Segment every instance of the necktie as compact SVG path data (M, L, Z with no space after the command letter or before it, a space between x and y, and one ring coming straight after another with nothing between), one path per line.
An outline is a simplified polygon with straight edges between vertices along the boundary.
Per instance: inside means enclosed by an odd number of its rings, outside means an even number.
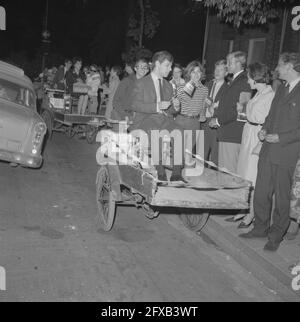
M287 84L285 87L285 96L289 95L290 89L290 84Z
M164 101L164 95L162 83L162 79L159 79L159 85L160 97L161 101Z
M214 82L214 83L211 90L210 97L214 102L214 95L216 87L216 82Z

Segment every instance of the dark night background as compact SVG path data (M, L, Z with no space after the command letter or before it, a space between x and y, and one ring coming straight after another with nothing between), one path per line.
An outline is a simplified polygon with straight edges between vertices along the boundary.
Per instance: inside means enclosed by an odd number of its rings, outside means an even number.
M47 63L48 67L62 63L64 56L73 57L78 55L83 58L84 63L94 63L104 65L111 65L117 63L122 63L121 54L127 50L130 42L126 36L129 17L137 0L89 0L84 4L84 0L49 0L48 29L51 33L51 43ZM0 59L20 64L30 76L40 72L42 58L42 32L44 28L44 20L46 8L46 0L7 0L0 3L6 10L7 30L0 32L1 45L0 50ZM145 39L143 46L153 51L165 49L170 51L174 56L176 61L185 64L194 59L201 59L205 25L205 12L195 12L187 11L190 6L190 0L151 0L152 9L158 12L160 24L153 39Z

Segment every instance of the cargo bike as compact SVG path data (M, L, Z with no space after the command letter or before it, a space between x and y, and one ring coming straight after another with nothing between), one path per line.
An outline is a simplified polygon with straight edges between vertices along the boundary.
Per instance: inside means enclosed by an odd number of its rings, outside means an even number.
M99 167L96 179L96 199L98 211L97 216L98 224L103 231L110 231L113 226L118 207L125 205L132 205L145 211L145 215L150 219L154 219L160 214L167 213L171 213L179 215L185 226L191 230L197 232L202 230L211 214L231 210L235 211L249 209L249 198L251 187L251 183L235 175L203 166L202 171L199 171L199 175L186 177L187 183L181 182L163 182L158 180L155 168L151 166L145 165L136 157L128 156L126 164L121 163L117 160L113 160L104 152L99 149L97 155L97 160ZM97 136L97 141L100 141Z
M67 137L72 138L76 135L82 136L86 138L87 142L91 144L95 142L95 139L99 129L110 123L105 117L104 115L92 115L86 114L84 115L78 114L78 95L71 95L62 90L47 88L44 94L41 106L40 113L46 124L48 131L47 135L50 140L54 131L66 133Z

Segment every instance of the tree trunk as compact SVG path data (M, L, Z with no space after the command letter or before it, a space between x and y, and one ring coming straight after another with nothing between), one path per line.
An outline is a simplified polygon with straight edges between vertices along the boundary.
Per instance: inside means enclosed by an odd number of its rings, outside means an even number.
M139 47L142 48L143 42L144 29L145 19L145 13L144 0L139 0L140 12L141 16L140 17L140 28L139 43Z
M132 40L131 38L126 35L128 35L129 27L129 21L130 17L132 14L137 3L136 4L136 0L127 0L126 3L125 20L127 27L124 33L125 41L125 47L124 49L126 53L130 48L132 45Z

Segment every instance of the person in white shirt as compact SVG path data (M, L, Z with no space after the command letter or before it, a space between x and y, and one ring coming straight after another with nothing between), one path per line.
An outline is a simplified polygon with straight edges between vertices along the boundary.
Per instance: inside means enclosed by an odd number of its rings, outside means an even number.
M246 123L243 130L242 140L237 169L237 174L252 183L253 187L255 187L257 174L257 166L259 157L258 152L254 154L254 149L258 147L261 144L258 138L258 134L269 112L275 93L270 84L270 79L271 77L267 66L260 63L255 63L248 66L248 81L252 90L256 90L256 94L248 103L246 109L247 122ZM243 219L237 228L248 228L252 222L254 217L253 206L253 193L251 194L250 211Z
M217 132L218 132L216 128L210 128L209 124L211 120L214 116L219 104L220 100L225 93L229 86L225 79L228 73L227 63L226 60L220 60L215 63L214 79L207 84L209 91L209 95L206 101L206 117L207 121L203 125L202 127L204 131L204 156L205 160L213 162L216 165L218 165L218 147Z
M240 237L245 238L250 238L267 237L268 241L264 247L264 250L273 252L277 250L287 231L290 224L290 208L291 192L293 181L293 176L300 152L300 53L285 53L280 56L277 68L280 78L286 82L286 86L282 85L277 91L272 103L269 114L258 135L259 139L263 144L259 155L258 170L254 195L254 213L255 217L253 230L245 234L241 234ZM272 198L273 194L275 199L273 215L272 212Z
M97 70L97 66L95 65L91 65L90 68L90 72L89 76L87 80L87 85L89 85L91 89L88 91L89 101L88 109L90 114L97 114L98 106L98 90L100 86L101 82L101 78L100 74Z

